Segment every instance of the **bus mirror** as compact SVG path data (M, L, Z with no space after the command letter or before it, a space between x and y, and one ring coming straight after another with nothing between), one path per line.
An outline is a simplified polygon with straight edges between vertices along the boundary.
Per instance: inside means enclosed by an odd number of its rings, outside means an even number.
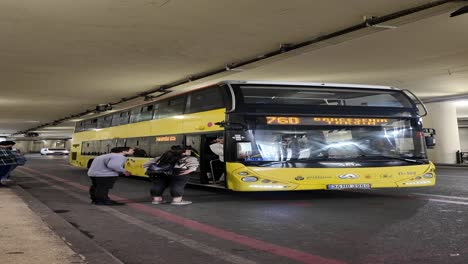
M226 123L225 121L219 121L221 122L216 122L213 124L220 126L221 127L225 127Z
M436 143L436 141L434 137L430 136L425 136L425 141L427 148L431 148L435 147Z
M430 148L434 148L436 145L436 141L435 137L436 133L435 129L431 128L424 128L423 130L425 137L425 141L426 147L430 149Z

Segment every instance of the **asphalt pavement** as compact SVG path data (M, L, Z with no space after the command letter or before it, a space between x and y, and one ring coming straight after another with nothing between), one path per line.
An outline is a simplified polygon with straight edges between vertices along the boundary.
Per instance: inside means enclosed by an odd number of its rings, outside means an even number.
M100 252L100 257L110 257L121 263L221 263L300 263L339 264L416 263L427 264L468 263L468 169L455 167L438 167L438 184L434 187L361 191L314 191L292 192L244 193L193 187L187 187L185 198L195 203L186 206L162 205L151 205L149 193L150 181L136 177L120 178L111 192L113 199L125 202L124 206L109 207L92 205L89 201L87 190L89 183L86 170L69 166L66 157L42 156L29 157L28 165L18 168L13 174L20 187L66 222L77 232L69 239L79 241L72 249L85 256L91 252ZM99 258L88 258L89 263L99 263ZM61 235L68 236L63 229ZM99 247L94 251L89 247Z

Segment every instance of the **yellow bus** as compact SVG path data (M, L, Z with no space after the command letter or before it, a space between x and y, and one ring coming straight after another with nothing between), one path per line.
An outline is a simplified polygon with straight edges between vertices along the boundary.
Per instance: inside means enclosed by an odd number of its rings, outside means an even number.
M420 101L411 92L391 87L360 85L282 82L227 81L165 98L132 108L77 122L72 141L70 160L71 165L87 168L95 156L106 153L113 147L127 146L139 149L133 157L129 157L125 167L135 176L146 177L142 164L150 158L160 155L174 145L190 146L200 160L199 172L190 179L191 183L230 189L236 191L268 191L364 189L430 186L436 184L435 167L427 158L425 136L418 107ZM224 163L220 161L209 147L219 135L224 137Z

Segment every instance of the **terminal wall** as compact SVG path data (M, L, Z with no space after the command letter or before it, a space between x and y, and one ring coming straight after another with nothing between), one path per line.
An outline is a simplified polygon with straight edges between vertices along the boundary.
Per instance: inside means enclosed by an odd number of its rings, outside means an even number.
M69 150L70 148L71 140L69 139L38 139L34 140L30 139L10 139L8 140L12 140L16 142L15 148L19 149L22 153L39 153L42 147L43 148L65 148Z
M430 103L426 105L429 112L428 116L424 117L423 122L425 128L436 128L436 138L437 142L434 148L428 150L429 159L435 163L446 164L456 164L456 153L460 148L460 140L457 115L455 102L439 102L435 103Z

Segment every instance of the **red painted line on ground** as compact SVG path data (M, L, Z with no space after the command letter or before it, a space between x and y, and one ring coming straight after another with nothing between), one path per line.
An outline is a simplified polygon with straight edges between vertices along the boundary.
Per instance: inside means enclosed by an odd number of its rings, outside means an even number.
M170 222L178 224L190 229L205 233L210 235L216 237L270 253L276 255L295 260L299 262L310 264L345 264L346 262L330 259L289 248L258 240L253 238L228 231L205 224L169 213L165 211L141 204L137 203L127 203L126 205L153 216L162 218ZM59 177L45 173L26 167L21 167L24 169L49 178L66 184L82 190L86 191L90 188L75 182L65 180ZM121 200L128 200L127 198L111 195L111 198Z

